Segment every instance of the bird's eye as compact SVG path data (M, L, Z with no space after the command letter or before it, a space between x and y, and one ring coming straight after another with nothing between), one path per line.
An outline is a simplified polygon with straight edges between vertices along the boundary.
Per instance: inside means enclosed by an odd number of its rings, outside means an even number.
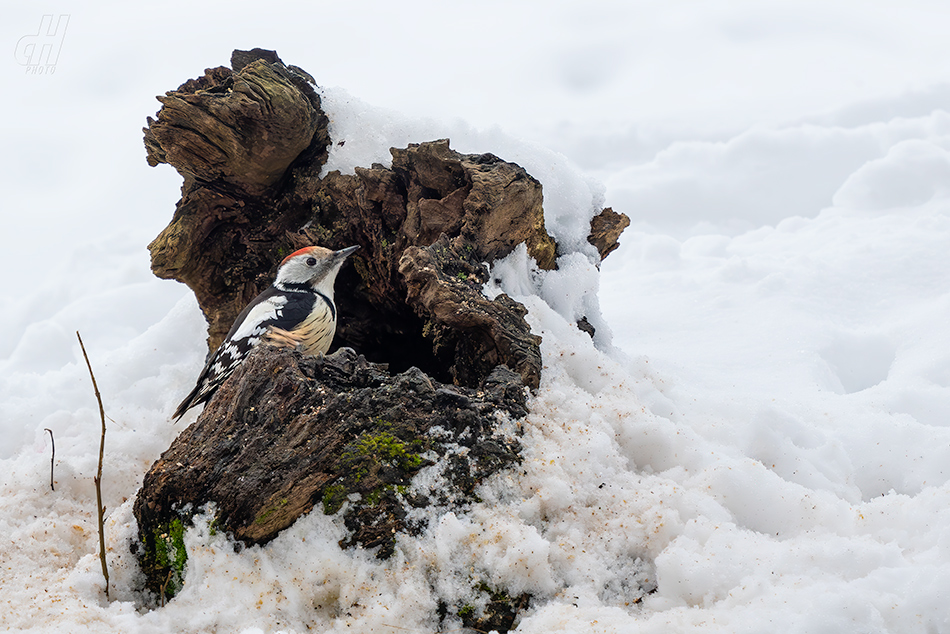
M311 257L306 260L306 264L309 266L313 266L315 265L317 261L315 258Z

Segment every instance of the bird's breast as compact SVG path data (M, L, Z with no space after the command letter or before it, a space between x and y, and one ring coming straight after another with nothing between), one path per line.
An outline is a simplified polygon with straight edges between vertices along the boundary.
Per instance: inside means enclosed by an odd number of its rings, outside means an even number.
M315 355L327 352L332 342L336 326L335 314L325 302L318 301L313 309L301 323L290 331L301 341L300 346L306 354Z

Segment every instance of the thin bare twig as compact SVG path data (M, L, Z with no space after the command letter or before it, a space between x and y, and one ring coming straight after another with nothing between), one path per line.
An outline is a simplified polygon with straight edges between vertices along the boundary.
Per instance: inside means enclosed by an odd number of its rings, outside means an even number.
M77 335L90 375L99 407L101 422L101 430L98 467L97 474L94 479L96 491L100 552L100 560L105 583L105 592L107 600L109 599L109 577L105 552L104 519L105 508L102 503L101 485L106 429L105 415L101 397L93 372L92 367L79 332L77 331Z
M50 434L52 450L51 458L50 477L50 482L51 490L55 492L54 481L54 474L55 452L55 444L53 432L50 428L43 428Z
M160 607L164 607L166 599L166 588L170 580L173 571L174 570L170 568L164 582L161 586L160 591Z

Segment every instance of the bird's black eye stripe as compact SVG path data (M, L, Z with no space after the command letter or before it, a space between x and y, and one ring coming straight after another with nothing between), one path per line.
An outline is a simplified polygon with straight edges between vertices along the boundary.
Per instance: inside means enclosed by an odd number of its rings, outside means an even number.
M316 259L312 257L310 257L306 260L306 264L309 266L312 266L316 264Z

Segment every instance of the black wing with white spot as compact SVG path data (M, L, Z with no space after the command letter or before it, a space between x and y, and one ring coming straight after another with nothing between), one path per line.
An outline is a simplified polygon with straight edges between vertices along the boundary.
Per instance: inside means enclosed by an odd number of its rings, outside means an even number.
M260 342L271 327L292 330L308 316L318 296L311 291L283 291L272 286L262 293L241 312L227 336L199 375L196 386L176 409L173 418L178 419L189 409L210 399L217 389Z

